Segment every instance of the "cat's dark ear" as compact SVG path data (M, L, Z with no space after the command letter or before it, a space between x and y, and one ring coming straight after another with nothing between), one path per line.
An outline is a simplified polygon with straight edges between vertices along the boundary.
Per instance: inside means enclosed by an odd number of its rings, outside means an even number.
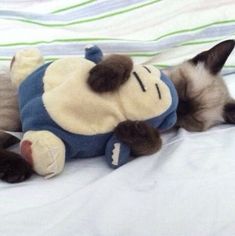
M87 82L91 89L96 92L100 93L107 92L112 92L118 89L121 85L127 81L133 68L133 63L130 57L122 55L111 55L99 63L94 67L91 69Z
M235 45L235 40L226 40L216 45L210 49L199 54L189 61L191 62L196 65L196 64L200 62L204 63L206 68L213 74L217 74L222 68L226 61L228 57L232 51Z
M226 123L235 124L235 101L230 101L232 102L228 102L226 105L225 103L224 110L223 116Z

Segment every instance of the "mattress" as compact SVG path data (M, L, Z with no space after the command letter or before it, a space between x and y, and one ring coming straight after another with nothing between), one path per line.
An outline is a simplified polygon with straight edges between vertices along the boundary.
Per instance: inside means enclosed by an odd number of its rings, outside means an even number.
M163 134L163 148L156 154L139 158L116 170L111 170L101 157L82 160L76 160L66 163L64 172L60 176L47 180L35 175L26 182L12 185L0 182L0 236L42 236L46 235L55 236L121 236L199 236L235 236L235 230L235 125L220 125L202 133L187 132L185 129L173 130ZM0 39L0 58L1 66L8 66L13 55L18 49L34 46L40 48L48 61L66 56L83 55L85 44L98 44L105 53L122 53L130 55L136 63L151 63L160 68L166 68L187 59L225 39L234 38L235 28L235 2L231 0L216 0L212 1L196 0L181 1L159 0L152 1L142 0L114 1L36 0L14 0L10 1L1 1L0 12L0 29L2 33ZM224 68L223 75L231 93L235 98L235 53L232 53ZM10 148L17 151L18 146Z

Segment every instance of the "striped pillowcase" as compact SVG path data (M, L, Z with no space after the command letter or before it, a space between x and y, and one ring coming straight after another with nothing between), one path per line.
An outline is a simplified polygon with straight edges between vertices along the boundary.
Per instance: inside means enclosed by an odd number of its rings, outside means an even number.
M234 38L235 28L235 1L225 0L204 1L204 0L173 1L167 0L134 0L124 1L114 0L110 1L106 0L99 1L91 0L82 1L70 0L63 0L59 1L55 0L47 1L11 0L2 4L0 12L0 29L2 33L0 39L0 60L2 64L7 64L16 51L25 47L38 47L43 53L48 61L64 56L77 55L83 55L85 45L90 44L97 44L103 49L104 53L122 53L130 55L138 63L150 62L161 68L171 66L191 57L199 52L207 49L220 41L230 38ZM229 59L225 67L224 73L231 73L235 72L235 55L233 54Z

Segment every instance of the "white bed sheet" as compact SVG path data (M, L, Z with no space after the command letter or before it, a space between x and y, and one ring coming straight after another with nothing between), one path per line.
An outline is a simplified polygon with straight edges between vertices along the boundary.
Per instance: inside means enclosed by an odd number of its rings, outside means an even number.
M140 158L114 171L108 168L102 158L77 160L67 164L63 174L53 179L45 180L36 176L24 183L13 185L0 182L0 236L133 236L235 236L235 126L224 125L210 130L204 133L188 133L183 129L163 135L165 147L155 155ZM85 44L95 43L100 46L105 53L128 53L135 62L150 62L161 68L173 65L211 47L220 41L234 37L235 22L234 18L235 0L215 0L211 1L197 0L163 0L94 1L60 0L3 0L0 7L0 29L2 33L0 39L0 64L9 65L11 59L17 50L29 46L39 47L47 61L69 55L83 55ZM223 74L234 73L235 63L235 54L233 53L225 66ZM225 77L235 98L235 74Z
M100 236L157 236L235 236L235 126L223 125L202 133L190 133L182 129L168 133L163 135L164 141L163 149L155 155L140 158L114 171L108 168L102 158L79 160L68 163L62 175L52 179L46 180L36 176L30 180L21 184L11 185L0 182L0 236L42 236L46 235L53 236ZM235 76L227 76L226 80L235 96Z

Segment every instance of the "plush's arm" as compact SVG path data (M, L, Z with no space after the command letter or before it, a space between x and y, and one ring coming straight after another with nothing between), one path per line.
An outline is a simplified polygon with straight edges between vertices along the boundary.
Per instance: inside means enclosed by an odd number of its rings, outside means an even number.
M122 122L118 125L114 131L115 134L119 140L129 146L131 150L132 155L136 156L136 157L144 155L149 155L154 153L158 151L161 147L162 143L158 129L156 129L145 122L143 121L132 121L129 120Z
M116 168L126 163L131 160L130 154L136 157L144 155L149 155L154 153L158 151L161 147L162 142L158 130L152 127L143 121L124 121L119 124L114 131L114 134L108 142L106 148L105 156L106 160L111 167Z

